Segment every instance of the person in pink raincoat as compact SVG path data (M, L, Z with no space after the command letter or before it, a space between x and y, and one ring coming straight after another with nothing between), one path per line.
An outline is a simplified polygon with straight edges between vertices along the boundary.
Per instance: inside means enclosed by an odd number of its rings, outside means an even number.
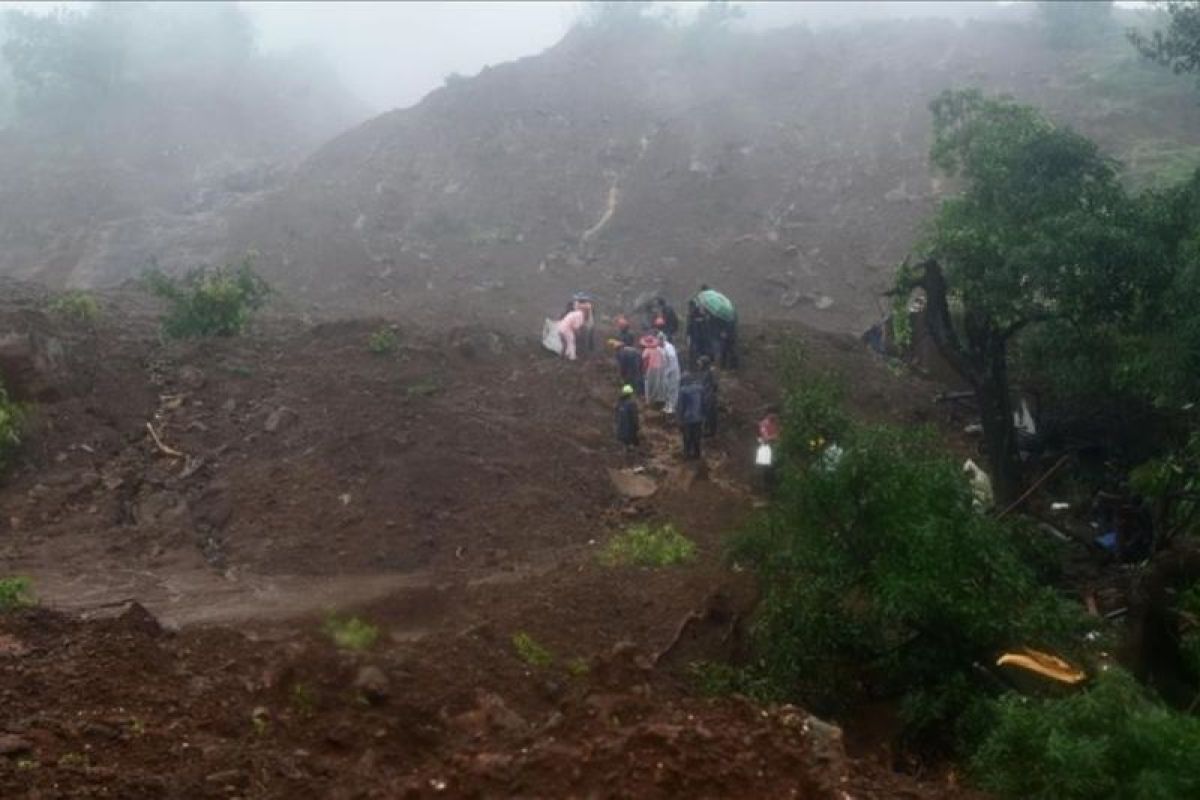
M585 324L586 320L585 311L577 309L566 314L558 324L558 332L562 345L562 354L564 358L572 361L576 360L576 335Z

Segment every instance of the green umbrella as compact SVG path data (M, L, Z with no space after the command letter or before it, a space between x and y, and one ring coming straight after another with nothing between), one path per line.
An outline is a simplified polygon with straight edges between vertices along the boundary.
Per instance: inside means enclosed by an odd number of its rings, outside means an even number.
M715 316L730 322L736 321L736 311L731 301L723 294L715 290L707 289L698 293L696 297L697 302Z

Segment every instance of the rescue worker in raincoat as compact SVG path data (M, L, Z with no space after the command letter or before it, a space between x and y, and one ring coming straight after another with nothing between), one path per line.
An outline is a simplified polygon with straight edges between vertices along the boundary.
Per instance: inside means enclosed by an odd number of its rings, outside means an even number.
M615 417L616 439L623 445L627 451L638 446L640 442L640 436L639 415L635 390L633 386L626 384L622 389L615 411Z
M666 370L665 355L656 336L648 334L640 340L643 349L642 359L645 395L646 402L653 405L664 406L667 400Z
M566 314L558 324L558 332L562 347L562 356L571 361L576 360L576 343L577 333L585 326L585 312L577 309Z
M664 409L668 415L674 414L678 400L682 375L681 367L676 349L667 336L660 333L658 339L664 355L666 394L666 399Z

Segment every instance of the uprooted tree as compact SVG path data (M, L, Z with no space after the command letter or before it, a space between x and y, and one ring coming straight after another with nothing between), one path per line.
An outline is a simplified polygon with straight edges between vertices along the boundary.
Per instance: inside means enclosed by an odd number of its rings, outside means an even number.
M930 157L934 165L962 182L961 192L943 202L913 258L900 268L893 294L906 295L919 288L926 294L928 333L945 359L974 391L980 408L985 445L997 500L1004 504L1016 498L1021 478L1010 386L1010 345L1029 326L1056 320L1082 326L1121 319L1137 295L1142 263L1150 260L1137 231L1135 209L1118 183L1115 166L1091 141L1068 128L1055 126L1035 109L1004 98L986 98L978 90L947 91L931 103L935 135Z

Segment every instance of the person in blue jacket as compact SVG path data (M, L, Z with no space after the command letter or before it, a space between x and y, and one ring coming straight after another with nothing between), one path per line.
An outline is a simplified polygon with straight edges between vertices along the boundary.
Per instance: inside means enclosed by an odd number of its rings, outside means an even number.
M701 447L703 435L703 425L705 420L702 384L690 375L688 380L680 387L677 413L682 431L684 458L690 460L702 458Z

